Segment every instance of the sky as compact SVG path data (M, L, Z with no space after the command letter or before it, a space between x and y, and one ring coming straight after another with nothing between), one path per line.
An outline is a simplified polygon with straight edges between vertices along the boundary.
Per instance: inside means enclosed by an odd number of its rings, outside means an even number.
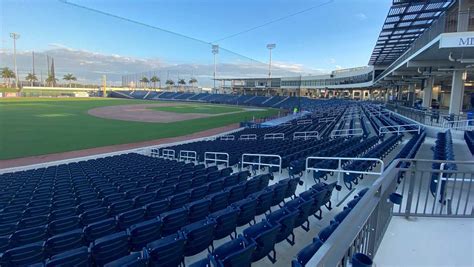
M326 73L335 69L363 66L367 63L392 1L386 0L201 0L68 0L69 4L56 0L0 0L0 36L1 40L0 67L11 64L12 41L8 34L15 31L21 35L17 43L17 52L25 57L18 65L20 71L27 72L32 69L27 56L34 50L39 56L37 69L46 68L44 61L45 54L55 54L56 73L79 72L79 79L93 80L108 72L117 80L123 74L150 71L163 71L167 76L171 69L174 75L192 76L198 73L212 72L213 59L210 42L221 46L217 59L218 64L235 67L235 71L229 70L224 75L267 75L269 55L266 45L273 42L277 46L272 52L272 66L278 75L288 75L293 73L308 74ZM142 23L140 25L82 8L75 5L97 10ZM227 39L216 41L239 32L244 32Z

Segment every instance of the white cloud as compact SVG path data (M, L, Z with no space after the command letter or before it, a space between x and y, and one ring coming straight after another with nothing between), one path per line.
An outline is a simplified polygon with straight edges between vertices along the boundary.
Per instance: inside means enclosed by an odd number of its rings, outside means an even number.
M355 14L355 17L359 20L366 20L368 18L366 14L362 13L359 13Z

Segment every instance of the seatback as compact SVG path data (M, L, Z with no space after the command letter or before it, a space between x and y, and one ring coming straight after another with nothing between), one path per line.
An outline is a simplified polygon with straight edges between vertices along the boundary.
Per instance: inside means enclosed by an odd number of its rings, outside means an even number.
M207 195L208 191L208 187L207 185L204 185L190 189L190 199L188 200L192 201L199 200L203 198Z
M175 233L175 232L188 223L188 214L187 210L183 208L179 208L168 212L162 213L159 217L163 224L162 231L163 236L164 236Z
M97 239L114 233L118 231L118 227L117 222L114 218L110 218L104 220L89 224L90 225L85 226L83 230L85 237L85 239L89 242L91 242Z
M228 205L229 192L223 191L225 192L220 192L208 195L207 198L208 199L211 201L210 210L212 212L213 212L226 208Z
M40 216L29 217L21 219L19 223L18 224L18 229L25 229L38 226L44 225L48 223L49 221L49 216L47 215L38 215Z
M81 220L79 216L73 216L69 217L53 221L48 224L48 232L49 232L51 236L63 233L77 229L81 229L83 225L81 224Z
M247 198L232 204L232 208L233 207L239 210L238 222L237 223L238 226L242 226L249 223L253 220L256 215L256 212L257 202L255 199L251 198Z
M295 259L292 262L292 267L305 267L306 265L323 244L323 242L317 238L315 239L314 239L312 243L308 245L298 252Z
M295 226L295 222L298 212L289 210L285 208L280 208L282 209L277 210L266 216L266 218L270 224L274 225L274 226L279 224L281 226L278 234L276 240L277 243L282 241L288 238L288 236L292 235L293 239L287 241L291 244L294 244L294 239L293 230Z
M72 249L79 248L86 245L82 229L75 230L60 234L53 236L46 240L45 244L45 248L47 255L52 256Z
M145 206L146 210L146 218L150 218L148 219L154 218L160 215L160 214L169 210L169 203L168 199L164 199L150 203Z
M172 210L177 208L181 208L184 204L188 203L190 198L190 193L188 192L184 192L182 193L176 194L169 197L169 209Z
M324 242L329 238L331 234L335 231L339 224L338 222L330 222L332 223L328 226L324 228L319 232L318 236L321 241Z
M195 222L203 219L209 214L210 210L210 204L211 204L210 200L204 199L202 200L198 200L187 204L185 207L188 211L188 214L189 222Z
M162 267L173 266L177 266L184 263L185 239L181 234L176 233L171 235L170 235L153 242L148 243L146 247L150 256L150 266Z
M147 204L152 202L155 201L156 197L156 192L147 192L149 193L144 193L136 196L133 198L135 205L137 208L147 205Z
M259 190L260 183L260 179L257 179L253 178L249 180L248 180L244 183L245 187L245 193L244 191L245 196L247 196L256 192Z
M146 250L142 250L144 251L135 252L108 263L103 266L105 267L147 267L149 263L149 259L148 254Z
M278 183L268 187L265 189L273 192L273 199L272 206L280 204L284 199L285 197L286 191L288 187L288 184L286 183Z
M146 209L144 208L139 208L121 213L115 217L118 223L118 226L120 230L124 230L130 226L134 224L138 223L144 220L145 220Z
M152 218L154 219L147 220L130 226L127 231L128 231L130 238L130 246L133 251L141 250L147 243L160 239L162 235L162 221L156 218Z
M45 267L68 266L90 266L91 264L89 250L88 252L88 247L82 247L76 249L70 250L53 256L45 261Z
M35 242L37 243L32 243L11 249L7 250L1 257L1 262L7 266L25 266L41 262L47 257L44 250L44 242Z
M64 208L51 211L51 213L49 216L49 220L52 221L62 219L73 216L77 215L77 208L75 207L71 207L67 208Z
M245 184L239 184L225 189L225 191L228 191L229 193L228 203L232 203L236 202L245 198Z
M257 200L256 215L260 215L266 213L271 207L273 203L273 192L264 190L263 191L257 192L251 195L249 195Z
M213 244L215 223L214 221L205 219L185 226L181 228L181 230L186 240L185 251L185 256L191 256L196 254L206 249Z
M124 231L105 236L96 240L91 244L90 249L92 259L95 264L101 266L107 263L125 256L129 254L128 239L129 239L128 234Z
M88 210L84 212L80 215L81 221L83 225L87 225L98 221L103 220L109 217L108 210L108 208L104 207L99 207L101 208L96 208Z
M291 211L294 211L298 212L297 216L295 220L295 224L294 227L298 227L303 225L306 222L308 222L308 226L309 228L309 224L308 218L311 214L311 209L314 202L313 200L305 200L302 198L298 197L288 202L287 202L284 207ZM308 231L310 229L304 227L302 228Z
M235 232L237 225L238 216L239 212L238 210L231 207L212 213L207 217L215 222L214 237L217 240L226 237Z
M243 231L243 234L246 239L252 240L256 243L256 248L252 256L252 261L254 262L259 260L266 256L271 252L274 251L274 244L275 246L277 236L280 230L281 225L271 225L268 221L264 220L263 221L254 225L249 227Z
M10 246L21 246L26 245L31 243L45 240L48 235L47 230L47 225L42 225L44 226L40 226L26 229L22 230L18 230L13 233L10 238Z
M124 200L111 203L109 206L109 214L113 216L117 215L119 214L130 210L133 209L134 205L134 203L132 199L127 199L129 200Z
M256 244L252 241L247 241L244 237L240 236L239 237L221 245L212 252L210 257L213 264L213 266L222 267L250 267L252 260L252 256L256 248Z

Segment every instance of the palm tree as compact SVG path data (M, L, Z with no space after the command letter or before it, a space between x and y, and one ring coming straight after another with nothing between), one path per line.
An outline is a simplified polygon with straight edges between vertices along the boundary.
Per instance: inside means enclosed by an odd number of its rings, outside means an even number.
M142 84L143 82L145 89L146 87L149 82L149 81L147 77L143 77L140 81Z
M150 82L154 83L153 84L153 88L156 89L156 83L159 82L161 83L160 77L159 79L157 76L152 76L150 80Z
M49 74L46 80L46 83L50 86L54 86L55 84L55 83L59 80L55 78L54 75L50 74L50 76Z
M77 79L73 74L69 73L65 75L64 74L63 80L68 81L69 85L69 87L71 87L72 81L76 81Z
M170 87L174 85L174 81L169 79L166 81L166 84L170 90Z
M32 73L28 73L26 77L24 78L31 83L31 86L33 86L35 80L36 81L38 80L36 75Z
M1 75L5 82L6 82L7 86L9 86L11 85L10 80L16 77L14 72L10 69L7 67L3 67L1 71Z
M180 79L178 82L178 84L182 86L186 85L186 81L184 79Z
M195 83L197 83L198 82L196 78L192 77L189 81L188 83L192 85L192 89L194 92L194 87Z

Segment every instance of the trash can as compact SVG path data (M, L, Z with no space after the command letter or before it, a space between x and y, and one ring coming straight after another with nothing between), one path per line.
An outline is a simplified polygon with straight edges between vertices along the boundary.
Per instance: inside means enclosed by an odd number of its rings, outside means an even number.
M467 112L467 116L468 124L469 126L473 126L474 124L474 110L470 110L472 111Z
M373 264L373 262L370 257L362 253L354 253L352 257L352 267L371 267Z

